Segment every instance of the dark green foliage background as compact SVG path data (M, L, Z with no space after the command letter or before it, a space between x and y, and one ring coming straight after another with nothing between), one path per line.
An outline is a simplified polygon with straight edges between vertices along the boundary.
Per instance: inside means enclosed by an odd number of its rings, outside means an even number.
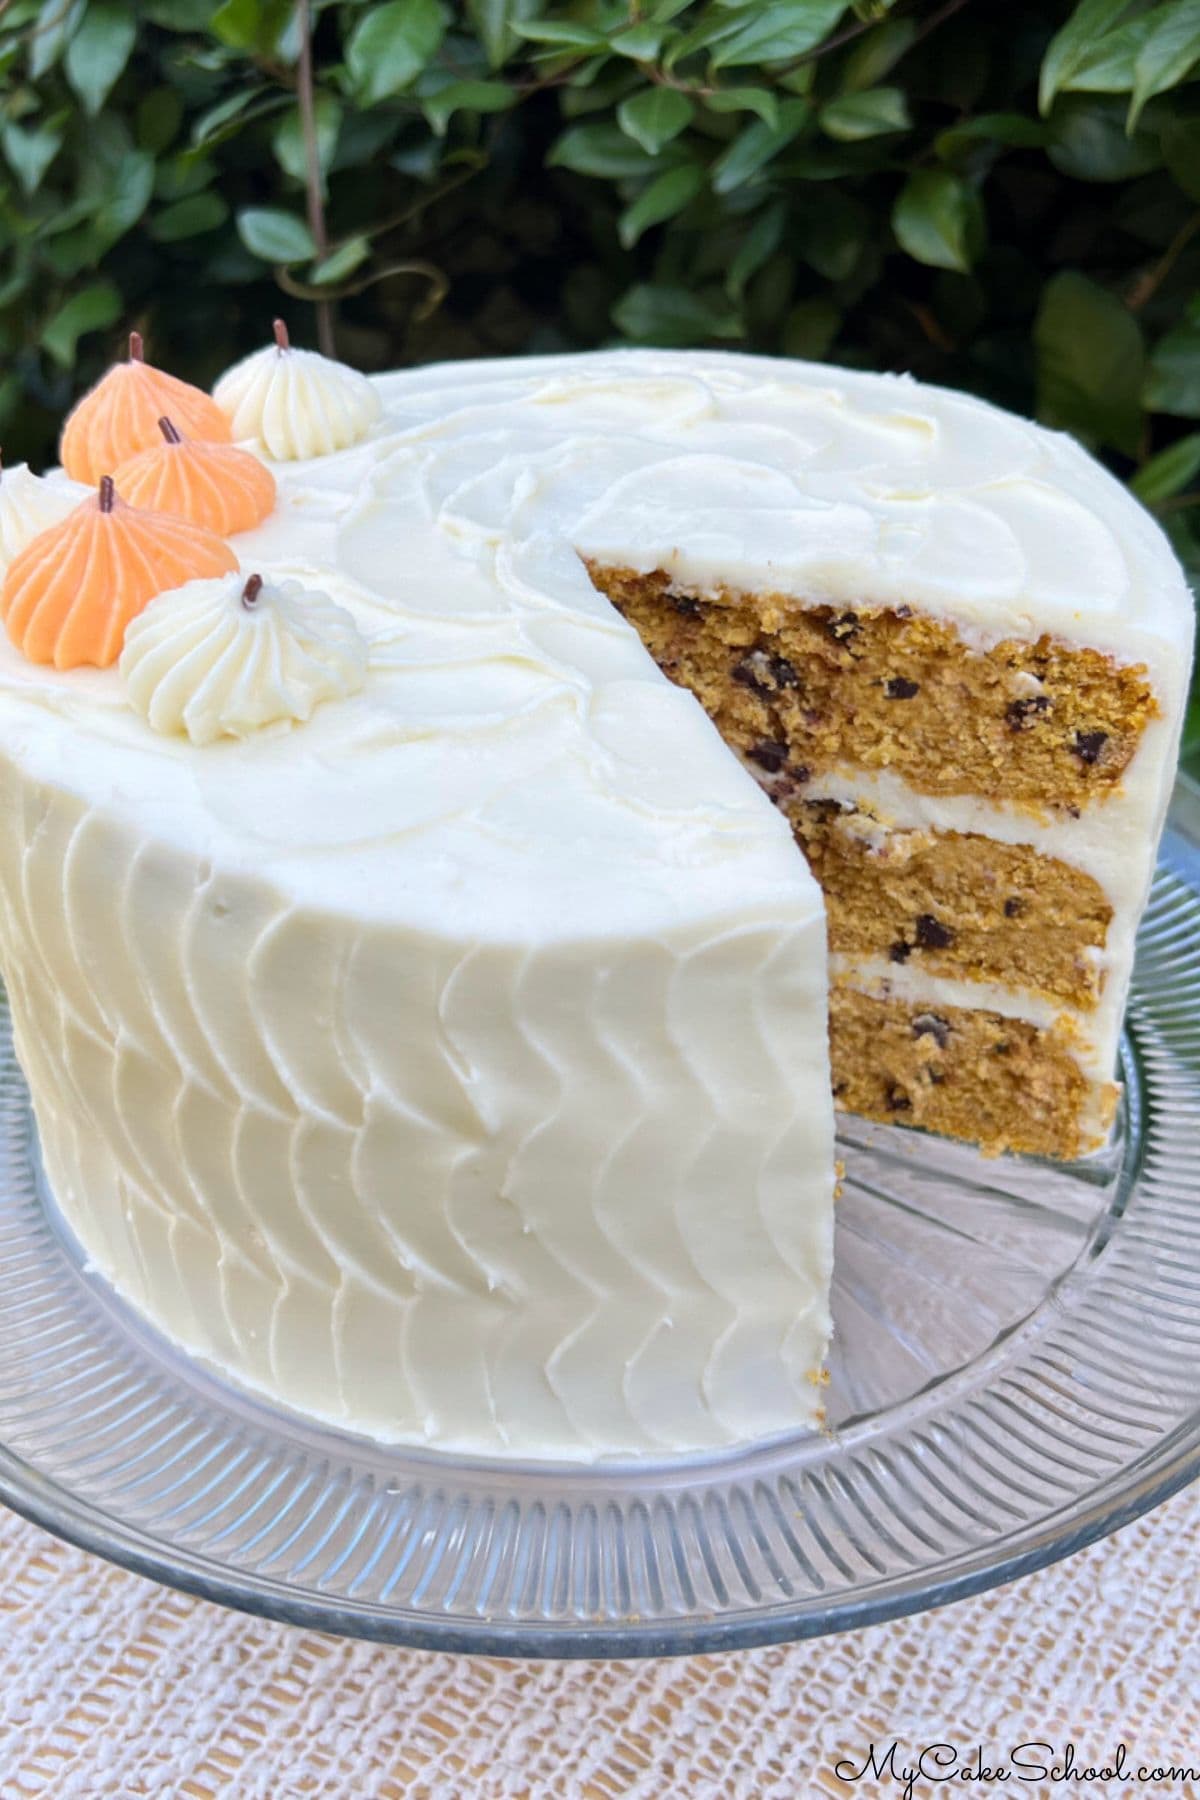
M892 370L968 389L1077 433L1157 510L1192 573L1200 571L1200 7L1197 0L894 0L640 0L543 4L538 0L327 0L12 0L0 10L0 438L9 459L51 460L61 415L137 324L155 360L202 383L267 336L272 315L283 311L300 342L334 329L339 353L362 367L628 342L727 345ZM306 37L312 46L314 135L306 136L301 107Z

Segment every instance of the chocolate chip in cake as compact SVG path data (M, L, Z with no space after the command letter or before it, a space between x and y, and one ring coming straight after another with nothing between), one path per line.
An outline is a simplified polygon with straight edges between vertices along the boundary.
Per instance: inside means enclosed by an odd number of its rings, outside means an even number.
M734 666L732 672L732 679L761 697L768 697L774 690L768 679L769 671L766 658L763 652L756 650L741 658Z
M895 963L902 964L906 962L911 954L912 946L905 941L901 940L891 945L888 952L889 960Z
M798 689L800 685L799 675L794 665L787 659L758 648L746 653L731 671L733 679L762 697L769 697L781 691Z
M824 797L804 802L805 809L825 823L840 816L844 812L850 812L854 810L853 802L844 802L832 797Z
M1044 695L1038 695L1014 700L1007 706L1005 718L1011 730L1018 731L1025 731L1031 728L1036 719L1050 709L1052 703L1049 697Z
M885 684L885 694L888 699L907 700L916 696L919 691L919 683L905 677L891 677Z
M699 602L691 598L685 596L667 595L669 603L679 615L689 618L697 618L701 616L701 607Z
M835 641L845 644L850 642L857 634L860 628L858 615L852 612L846 612L828 620L826 630Z
M991 1046L992 1053L998 1055L1009 1055L1011 1048L1009 1041L1005 1040L999 1040Z
M926 1012L919 1014L913 1019L912 1026L913 1035L918 1038L932 1036L940 1049L944 1049L947 1044L951 1029L948 1021L938 1015Z
M895 617L902 620L907 620L913 616L913 609L909 606L905 604L901 604L894 609Z
M1005 917L1010 919L1017 916L1023 911L1024 903L1020 897L1012 896L1005 899L1003 910Z
M950 947L955 942L955 934L953 930L942 923L932 915L927 913L919 916L915 924L915 936L918 947L925 949L944 949Z
M749 748L746 753L749 759L769 773L777 773L786 766L788 747L785 743L764 739L758 741Z
M1108 733L1099 730L1087 732L1076 731L1072 748L1086 766L1096 765L1108 740Z
M898 1111L911 1110L912 1103L907 1093L896 1084L887 1089L885 1096L885 1103L889 1111Z

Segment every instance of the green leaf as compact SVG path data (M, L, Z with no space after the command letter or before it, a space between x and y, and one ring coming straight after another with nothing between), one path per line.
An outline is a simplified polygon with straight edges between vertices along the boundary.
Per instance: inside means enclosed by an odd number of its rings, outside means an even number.
M56 65L81 22L87 0L42 0L35 19L27 32L29 47L28 68L31 79L38 80Z
M366 237L357 236L348 240L315 266L311 273L311 281L316 285L332 285L342 281L359 267L370 256L370 243Z
M218 176L217 166L212 159L193 150L158 159L156 164L154 183L155 197L166 205L191 196L216 183Z
M666 46L663 57L664 67L669 71L692 56L732 37L740 27L736 17L723 17L717 14L702 15L699 22L689 30L683 32Z
M95 215L93 227L104 247L109 248L128 232L141 218L151 198L155 176L155 159L146 152L137 151L124 154L117 165L109 187Z
M213 10L213 0L142 0L140 11L146 21L177 33L190 33L207 27L210 22Z
M823 360L841 327L841 313L834 303L825 297L813 297L799 302L791 309L784 324L782 346L785 355L813 360Z
M695 111L694 103L683 93L667 87L650 87L628 97L617 107L617 117L620 128L650 155L656 155L664 145L680 134L693 119Z
M247 125L262 117L285 107L289 103L286 94L257 86L233 94L200 114L191 128L191 143L198 148L214 146L234 136Z
M7 161L26 195L32 195L38 188L43 176L61 147L62 133L44 126L27 128L15 123L7 123L0 132L0 141Z
M467 15L483 46L488 63L493 70L500 68L519 47L522 40L513 25L533 18L540 0L467 0Z
M1184 491L1200 472L1200 431L1189 434L1148 460L1130 482L1132 489L1145 504L1152 505Z
M1088 49L1079 65L1062 85L1062 91L1083 92L1128 92L1133 88L1136 57L1155 27L1159 14L1171 8L1167 4L1123 23L1104 35Z
M1157 166L1162 156L1157 136L1141 129L1131 136L1126 131L1124 111L1118 99L1108 96L1066 96L1054 107L1047 153L1052 164L1062 173L1089 182L1112 182L1128 180Z
M1161 135L1160 140L1165 163L1175 183L1190 199L1200 202L1200 117L1170 119Z
M711 111L721 114L749 111L756 113L767 125L773 127L778 122L778 101L771 89L749 86L738 86L717 91L704 96L704 105Z
M699 344L713 338L735 338L741 335L741 328L735 314L721 301L708 298L688 288L661 285L639 284L630 288L613 307L613 320L624 335L636 341L671 347Z
M747 19L734 34L718 43L713 58L714 67L718 68L753 63L773 63L791 59L808 51L820 43L839 21L847 9L846 0L771 0L771 3L746 7Z
M874 214L860 201L836 188L831 188L798 207L790 239L798 255L826 280L835 283L846 281L854 274L866 245L878 236L878 225Z
M820 125L827 135L838 141L856 141L891 132L907 129L911 123L905 94L900 88L884 86L837 98L821 108L819 116Z
M277 160L286 173L301 184L307 180L307 158L301 114L298 106L292 106L277 122L272 135L272 146ZM323 177L327 174L335 151L342 118L342 107L336 98L326 93L319 93L314 96L314 120L319 169Z
M1069 81L1093 50L1097 42L1129 10L1130 0L1082 0L1066 23L1050 41L1042 63L1039 82L1039 110L1043 116L1048 113L1056 95Z
M148 91L139 101L136 112L136 133L139 147L156 154L165 150L178 133L183 117L183 103L173 88L161 86Z
M219 194L210 191L199 193L175 202L156 214L149 224L150 235L159 243L171 243L198 236L216 229L226 222L229 212L228 204Z
M650 22L641 22L616 33L608 39L608 48L614 53L634 61L644 62L652 61L658 56L663 34L661 28Z
M96 116L127 63L137 35L136 16L122 0L89 0L87 11L80 26L67 47L65 61L67 78L89 116Z
M447 27L448 15L440 0L390 0L387 4L371 7L355 28L346 47L347 65L359 96L368 105L407 90L438 50Z
M114 282L102 280L88 285L73 295L53 313L41 332L41 344L62 368L73 367L79 337L89 332L111 327L123 313L124 301Z
M747 126L712 166L712 185L716 194L728 194L747 183L799 134L812 115L808 100L796 97L780 103L776 124L772 126L759 118Z
M676 215L694 198L704 185L704 170L700 165L688 163L667 169L652 182L622 214L618 223L618 235L623 248L630 249L648 228Z
M219 40L235 49L268 57L277 50L291 20L292 10L291 0L224 0L211 17L210 29Z
M596 122L572 127L560 137L552 147L547 158L548 166L565 168L581 174L611 179L655 173L658 166L657 159L649 155L613 124Z
M909 176L893 207L892 224L899 244L910 256L929 266L966 272L982 250L984 231L982 207L974 187L947 171L921 171Z
M245 208L238 212L236 222L239 235L246 248L266 262L285 265L312 259L316 254L316 246L308 225L299 217L277 208Z
M1038 121L1016 113L992 113L965 120L938 134L934 141L936 153L945 160L952 160L965 150L981 142L990 142L1017 147L1041 147L1046 141L1048 128Z
M1149 99L1172 88L1185 78L1200 58L1200 0L1174 0L1173 4L1156 9L1157 24L1137 56L1133 89L1126 128L1133 132L1144 107Z
M1115 295L1076 271L1063 271L1051 278L1044 289L1034 328L1037 363L1037 411L1044 423L1074 432L1086 441L1097 441L1134 455L1141 432L1144 348L1138 323Z
M495 114L509 109L516 103L518 96L514 88L503 82L477 80L453 81L422 99L423 111L436 135L440 137L445 135L451 115L460 111L482 114Z
M735 299L740 297L747 283L763 266L779 247L787 214L786 202L780 200L772 203L756 216L745 235L730 265L725 284L728 293Z
M911 19L894 19L884 21L862 37L849 49L842 65L841 82L843 93L874 87L895 65L913 43L917 32L917 23Z
M607 48L607 41L601 33L593 28L568 21L532 18L513 22L513 29L520 37L534 42L567 49L600 50Z
M1153 350L1144 397L1147 407L1177 416L1200 418L1200 325L1190 322L1176 326L1162 337Z

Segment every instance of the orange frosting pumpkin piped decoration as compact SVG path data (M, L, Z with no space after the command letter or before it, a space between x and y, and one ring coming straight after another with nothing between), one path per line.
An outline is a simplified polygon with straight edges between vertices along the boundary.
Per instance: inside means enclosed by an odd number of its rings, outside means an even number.
M135 505L172 513L223 535L245 531L262 522L275 507L276 485L273 475L254 455L230 445L184 438L170 419L164 416L157 421L162 440L155 447L142 451L116 469L114 479L121 497Z
M120 656L127 625L158 594L198 578L213 578L237 569L237 559L229 545L213 532L180 517L134 508L118 498L111 476L100 479L97 495L81 503L59 524L39 534L9 564L0 593L0 608L9 637L30 661L63 670L86 664L107 668Z
M213 400L199 389L144 362L141 336L135 331L130 336L129 361L115 365L77 405L65 423L60 442L60 460L69 476L91 485L142 450L155 446L159 440L158 419L169 415L189 437L227 444L232 436L229 421Z

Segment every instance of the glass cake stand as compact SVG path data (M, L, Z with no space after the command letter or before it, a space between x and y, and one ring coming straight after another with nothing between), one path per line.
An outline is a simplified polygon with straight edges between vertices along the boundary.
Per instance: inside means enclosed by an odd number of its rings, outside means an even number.
M666 1655L814 1636L945 1603L1031 1571L1116 1529L1178 1489L1200 1469L1200 800L1181 791L1144 926L1123 1054L1125 1099L1110 1149L1073 1167L1015 1158L993 1160L914 1132L850 1122L840 1138L847 1174L839 1211L828 1435L787 1438L708 1458L582 1468L503 1464L379 1446L270 1408L189 1362L144 1326L86 1269L43 1191L28 1103L4 1015L0 1035L0 1499L57 1534L158 1581L291 1623L427 1648L540 1657Z

